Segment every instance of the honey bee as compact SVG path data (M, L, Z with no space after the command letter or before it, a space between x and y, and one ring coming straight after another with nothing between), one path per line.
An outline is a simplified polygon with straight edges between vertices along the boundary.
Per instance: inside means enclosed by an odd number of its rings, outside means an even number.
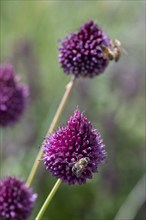
M88 164L90 160L88 157L83 157L85 158L82 158L75 162L73 162L72 171L76 176L76 177L80 177L80 176L85 169Z
M115 60L116 63L120 58L121 56L121 42L118 40L116 39L111 41L111 45L108 47L107 47L104 45L101 46L103 52L105 56L105 58L109 59L110 60Z

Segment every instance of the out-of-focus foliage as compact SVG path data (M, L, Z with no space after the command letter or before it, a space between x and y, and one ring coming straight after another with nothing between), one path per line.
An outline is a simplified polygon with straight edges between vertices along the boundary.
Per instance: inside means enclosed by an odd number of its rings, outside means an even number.
M112 220L132 189L145 172L144 129L144 96L145 32L144 28L145 6L144 1L53 1L12 1L1 1L1 37L0 41L1 53L1 63L5 63L9 62L13 64L23 80L29 84L31 92L30 102L27 110L22 120L13 128L8 128L1 131L1 176L15 175L26 179L40 145L43 139L63 93L66 84L71 78L65 75L61 69L57 60L58 52L58 40L64 38L67 33L73 31L88 19L94 19L109 34L111 38L118 38L128 53L123 55L118 63L112 62L105 72L105 73L93 79L80 79L77 84L64 111L60 122L64 124L69 116L73 112L77 105L84 111L95 127L99 129L105 142L108 153L108 161L100 170L99 174L95 174L93 179L82 186L72 186L62 185L52 201L50 206L45 214L44 219L58 220ZM35 191L39 193L37 204L31 220L34 220L35 216L56 180L47 173L42 162L34 184ZM144 207L142 207L137 214L136 219L144 220Z

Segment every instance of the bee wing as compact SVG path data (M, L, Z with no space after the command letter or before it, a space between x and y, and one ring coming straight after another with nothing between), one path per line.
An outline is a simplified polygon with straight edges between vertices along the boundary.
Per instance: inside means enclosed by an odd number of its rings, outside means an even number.
M67 165L69 165L69 167L73 167L75 163L76 162L71 162Z
M121 48L123 53L126 55L128 55L128 53L126 49L122 47L123 48Z
M82 172L81 168L80 170L77 170L76 172L76 176L79 177L81 176Z

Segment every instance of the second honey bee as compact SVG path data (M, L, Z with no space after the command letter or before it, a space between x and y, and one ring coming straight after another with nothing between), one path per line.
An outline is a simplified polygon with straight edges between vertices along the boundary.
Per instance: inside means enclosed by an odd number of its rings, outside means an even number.
M110 60L115 60L116 63L120 58L121 56L121 42L118 40L116 39L111 41L111 45L108 47L107 47L104 45L101 46L103 52L105 56L105 58L109 59Z
M72 172L77 176L75 177L80 177L80 176L87 166L90 160L88 157L83 157L85 158L82 158L76 162L74 162L72 168Z

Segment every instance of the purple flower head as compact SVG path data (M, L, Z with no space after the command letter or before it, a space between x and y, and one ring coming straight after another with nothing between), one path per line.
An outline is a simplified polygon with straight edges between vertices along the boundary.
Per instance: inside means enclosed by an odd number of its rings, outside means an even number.
M7 126L14 123L18 120L25 108L27 99L28 97L28 88L26 85L20 84L20 83L17 76L15 74L13 66L9 65L3 65L1 66L0 67L0 126Z
M37 196L35 195L37 194L33 194L31 188L30 188L22 181L21 180L14 177L8 177L1 180L0 181L0 219L11 220L27 220L31 213Z
M104 162L106 157L106 153L103 142L99 133L93 128L91 124L83 114L77 109L74 114L74 115L70 117L69 121L67 123L66 127L59 128L58 130L45 139L44 148L44 156L43 158L46 169L50 171L52 175L56 177L69 184L74 184L76 183L81 184L85 183L87 179L91 179L94 172L97 172L98 165Z
M103 45L107 47L110 46L110 41L109 37L105 34L101 28L97 26L97 25L93 20L87 22L81 26L78 32L70 33L64 40L60 41L59 52L60 50L59 57L59 61L65 73L70 74L74 74L75 78L80 76L85 77L89 77L91 78L103 72L107 66L109 62L109 61L105 56L101 47Z

